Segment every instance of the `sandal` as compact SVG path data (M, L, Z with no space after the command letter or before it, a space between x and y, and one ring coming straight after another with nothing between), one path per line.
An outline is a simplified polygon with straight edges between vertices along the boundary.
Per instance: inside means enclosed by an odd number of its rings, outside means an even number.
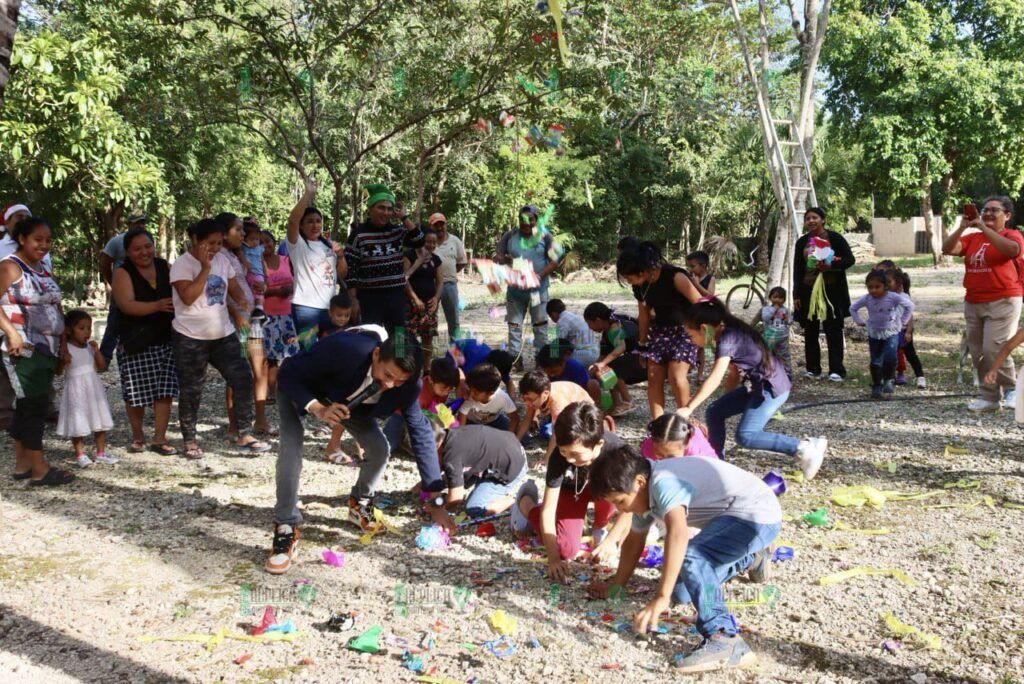
M265 442L255 440L242 445L236 445L238 454L251 455L263 453L272 449L271 445Z
M192 460L197 460L203 457L204 453L202 449L198 446L186 448L183 455L186 458Z
M18 481L28 479L31 477L31 470L26 471L19 473L15 471L12 475L12 480Z
M352 457L340 450L325 455L325 460L326 460L337 465L352 466L358 465Z
M76 477L73 473L55 468L51 466L43 477L37 480L33 479L29 481L30 486L55 486L64 485L74 481Z
M147 448L143 440L138 440L131 443L127 449L128 452L133 454L146 452Z
M174 446L165 442L158 444L152 444L149 446L149 450L158 454L168 456L177 455L178 451Z

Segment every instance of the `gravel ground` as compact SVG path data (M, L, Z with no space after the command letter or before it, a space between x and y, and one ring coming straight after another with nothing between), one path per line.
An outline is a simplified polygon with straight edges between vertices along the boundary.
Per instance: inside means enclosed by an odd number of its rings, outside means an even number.
M430 554L416 550L413 539L421 524L406 493L417 479L413 462L396 457L382 486L388 520L396 528L361 547L354 529L340 522L341 507L357 472L321 461L324 437L309 437L302 495L307 519L296 565L286 577L270 577L262 569L271 534L274 457L237 457L224 447L224 420L207 420L200 429L207 455L200 463L115 449L121 464L88 468L73 487L41 492L4 478L0 483L4 543L0 547L0 679L5 682L126 681L414 681L417 676L402 664L402 651L433 643L420 657L435 681L664 681L674 678L669 659L699 642L682 619L693 611L677 610L664 633L645 639L614 629L643 605L657 579L657 570L642 570L622 603L589 601L584 590L590 566L573 564L573 582L553 596L535 555L516 548L503 524L497 537L460 536L449 551ZM1024 676L1022 582L1015 550L1024 547L1024 439L1007 411L975 417L964 410L966 399L938 397L971 389L954 381L961 318L958 269L914 271L914 294L921 308L916 341L929 375L929 390L899 389L897 399L936 397L928 400L831 405L791 412L776 426L790 434L827 435L833 447L822 471L813 483L794 483L780 501L788 517L779 541L795 548L794 560L775 566L769 586L729 583L726 598L742 603L768 597L767 603L734 611L760 659L756 670L706 675L713 682L1018 681ZM140 639L242 632L260 616L243 614L249 606L272 600L299 631L294 641L257 643L228 639L210 644ZM850 380L842 386L799 379L790 404L866 397L866 344L849 341ZM881 508L842 508L829 501L833 487L865 485L911 493L941 491L935 498L885 503ZM513 654L498 658L483 644L497 638L486 618L499 608L517 621ZM818 585L819 578L859 566L900 569L913 580L911 587L889 576L859 576L831 586ZM942 640L938 650L892 635L881 616L886 613ZM759 474L793 467L776 455L734 450L735 462ZM349 638L380 624L384 654L365 655L344 648ZM491 341L501 339L503 325L483 307L465 311L470 321ZM888 530L887 535L809 526L800 517L823 506L831 519L856 530ZM123 447L129 439L113 371L105 379L120 424L110 441ZM331 614L357 612L354 629L335 634L322 628ZM643 409L619 422L624 436L637 441L648 417ZM211 375L204 415L221 414L222 382ZM50 438L47 454L59 464L72 467L70 445ZM342 569L321 562L320 550L343 546L348 558ZM406 591L404 606L395 600L398 585Z

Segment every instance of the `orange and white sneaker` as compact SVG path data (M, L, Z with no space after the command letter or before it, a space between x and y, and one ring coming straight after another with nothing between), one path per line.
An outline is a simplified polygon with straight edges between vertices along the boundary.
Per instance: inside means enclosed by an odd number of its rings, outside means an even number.
M268 557L265 567L270 574L285 574L290 568L299 536L299 527L285 524L277 524L275 528L271 553Z
M372 526L373 518L371 508L366 504L360 502L354 497L350 496L348 499L348 506L347 517L348 521L356 525L364 532L368 531Z

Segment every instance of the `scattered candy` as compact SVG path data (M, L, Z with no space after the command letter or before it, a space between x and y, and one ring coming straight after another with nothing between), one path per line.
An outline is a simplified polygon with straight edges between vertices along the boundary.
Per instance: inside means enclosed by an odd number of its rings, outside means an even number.
M777 497L782 495L786 492L787 486L782 474L773 470L768 473L763 477L763 481L770 487Z
M664 557L663 547L655 545L650 545L645 548L640 560L642 565L649 568L659 567L663 563Z
M494 657L503 658L512 655L516 652L516 647L504 635L498 639L486 642L484 646Z
M813 527L825 527L829 525L828 512L826 508L820 508L812 512L804 515L802 519Z
M378 625L373 625L366 631L350 640L347 645L349 649L361 652L375 654L380 652L380 636L382 631L382 627Z
M503 636L513 635L516 633L518 625L516 620L499 609L490 614L489 621L494 630Z
M778 563L785 562L792 559L794 556L794 549L791 547L785 546L781 546L776 548L772 555L771 559L773 563Z
M252 654L246 653L241 655L234 659L234 664L239 665L243 664L252 658Z

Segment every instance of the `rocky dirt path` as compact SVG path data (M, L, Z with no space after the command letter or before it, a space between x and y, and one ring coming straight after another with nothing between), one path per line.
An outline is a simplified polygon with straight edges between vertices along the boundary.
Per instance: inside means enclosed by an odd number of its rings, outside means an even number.
M413 681L418 676L402 665L402 650L433 643L421 656L435 681L623 682L676 680L669 658L698 643L677 611L666 633L643 639L615 628L645 602L658 574L644 569L622 603L588 601L583 590L590 567L574 563L572 583L554 595L535 557L518 549L500 524L498 537L460 536L450 551L432 555L416 550L413 540L421 525L405 492L417 480L413 462L396 457L383 484L388 520L397 528L362 547L339 514L356 471L320 461L324 438L309 437L302 489L306 520L297 564L287 576L273 578L262 571L271 531L274 457L237 458L223 440L224 421L207 419L200 429L207 455L200 463L117 450L121 464L82 471L77 485L57 491L40 491L0 478L0 680L6 682ZM961 318L958 269L914 272L914 294L922 309L916 340L931 381L928 390L900 389L894 402L831 405L789 412L777 428L792 434L827 434L833 446L822 472L812 484L793 482L781 501L788 517L780 539L796 552L765 585L729 583L727 599L755 605L734 611L761 659L757 670L705 676L708 682L1020 681L1024 674L1024 592L1019 551L1024 545L1024 434L1014 427L1011 412L974 416L960 398L915 399L969 391L954 381ZM866 344L849 342L850 381L842 386L800 379L790 404L866 397ZM299 631L292 641L252 642L230 639L260 619L245 611L271 600ZM843 508L829 500L835 488L854 484L910 493L940 492L930 499L886 502L882 507ZM757 473L793 470L782 457L737 450L734 461ZM513 653L505 655L486 618L498 608L517 621ZM370 656L345 649L346 641L376 624L383 628L381 643L388 653ZM823 587L820 578L863 566L902 571L910 583L885 575L859 576ZM884 613L937 638L936 649L925 648L921 638L895 636L882 618ZM502 324L483 307L465 312L490 341L502 339ZM107 376L109 396L121 422L111 441L124 446L128 437L114 371ZM204 416L222 414L222 383L211 375ZM352 631L320 631L331 614L358 612ZM648 416L641 410L620 422L624 436L638 441ZM348 558L342 569L321 562L320 550L343 546ZM70 445L50 438L47 451L62 465L70 465ZM826 508L832 527L811 527L800 518L818 508ZM220 633L226 638L202 641L143 641Z

